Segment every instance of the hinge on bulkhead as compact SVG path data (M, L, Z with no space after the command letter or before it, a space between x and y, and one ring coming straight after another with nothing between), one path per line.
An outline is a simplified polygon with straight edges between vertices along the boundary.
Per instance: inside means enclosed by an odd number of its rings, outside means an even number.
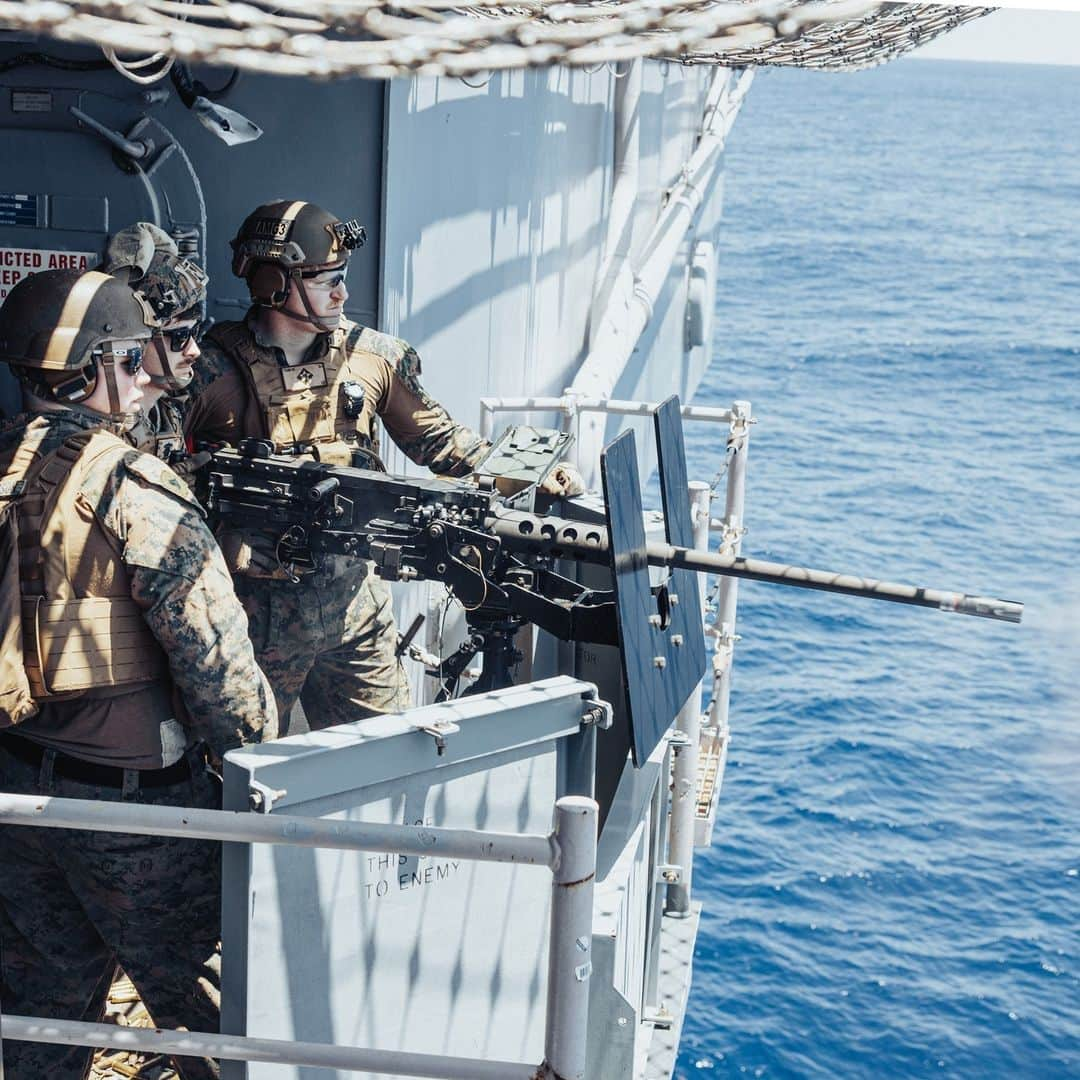
M663 1029L667 1029L672 1027L675 1019L671 1012L663 1005L661 1005L654 1009L647 1008L642 1011L641 1022L651 1024L655 1027Z
M657 864L655 870L656 871L654 881L658 884L677 884L681 882L683 870L682 866L678 864Z

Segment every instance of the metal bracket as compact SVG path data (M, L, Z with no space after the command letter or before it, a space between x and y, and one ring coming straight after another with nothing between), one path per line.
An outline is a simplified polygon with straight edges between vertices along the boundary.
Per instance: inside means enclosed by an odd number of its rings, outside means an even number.
M674 1021L674 1017L666 1007L662 1005L654 1009L644 1009L641 1017L642 1023L648 1023L659 1029L670 1029L673 1025Z
M683 869L681 865L675 864L657 864L655 882L658 884L676 884L681 883Z
M452 721L438 721L430 724L416 725L416 730L434 737L437 754L441 757L446 751L446 736L460 731L460 726Z
M287 794L287 789L273 789L255 780L250 780L249 785L249 806L252 812L267 814L271 811L275 802Z
M585 701L585 710L581 719L582 726L595 726L602 730L607 730L612 727L614 714L612 706L608 703L600 700L593 699Z

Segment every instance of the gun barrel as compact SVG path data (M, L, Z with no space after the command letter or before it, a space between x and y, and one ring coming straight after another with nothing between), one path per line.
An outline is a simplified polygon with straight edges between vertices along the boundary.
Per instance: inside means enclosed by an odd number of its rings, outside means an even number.
M932 608L1017 623L1022 619L1023 603L914 586L736 556L702 552L660 544L648 544L647 551L650 563L800 587Z
M706 552L650 542L646 547L647 560L653 565L717 574L925 607L1017 623L1022 620L1023 603L908 585L724 554ZM551 517L541 517L518 511L499 513L489 521L489 527L510 549L544 551L561 557L594 563L607 563L610 558L610 544L606 527Z

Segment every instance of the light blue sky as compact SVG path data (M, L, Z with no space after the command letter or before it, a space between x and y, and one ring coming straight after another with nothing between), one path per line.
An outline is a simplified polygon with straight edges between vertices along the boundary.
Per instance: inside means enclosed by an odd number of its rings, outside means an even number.
M1064 13L1001 10L951 31L909 55L913 57L1080 65L1080 12Z

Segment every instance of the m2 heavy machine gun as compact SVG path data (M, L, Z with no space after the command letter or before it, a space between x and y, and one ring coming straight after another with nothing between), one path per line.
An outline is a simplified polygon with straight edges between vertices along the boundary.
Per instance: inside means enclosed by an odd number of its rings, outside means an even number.
M292 575L310 571L320 555L335 554L370 560L379 575L390 580L437 580L448 587L465 608L470 639L438 669L449 693L476 652L483 654L483 674L474 691L508 685L517 656L513 638L523 623L532 623L562 640L619 647L630 745L635 763L644 763L704 674L706 665L697 574L712 573L1020 622L1021 603L897 584L694 549L687 493L685 454L678 398L669 398L654 413L666 543L647 542L633 432L622 433L602 453L603 524L537 512L534 483L511 497L501 493L488 464L505 455L509 432L476 472L480 483L397 476L273 453L270 444L249 440L236 449L217 449L202 474L201 495L215 521L276 536L278 562ZM568 439L560 433L526 429L532 449L547 463L532 472L534 481L565 451ZM566 574L575 561L609 568L611 588L586 588ZM651 579L650 566L667 570L659 585Z

